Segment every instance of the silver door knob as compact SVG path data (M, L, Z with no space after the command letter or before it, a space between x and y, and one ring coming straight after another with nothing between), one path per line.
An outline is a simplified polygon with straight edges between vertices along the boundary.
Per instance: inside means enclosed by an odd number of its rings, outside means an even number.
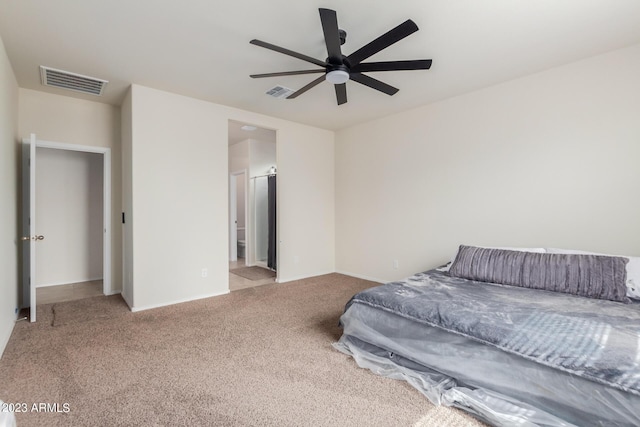
M44 236L42 235L35 235L37 236L29 237L31 236L22 237L21 240L24 241L34 240L35 241L40 240L44 240Z

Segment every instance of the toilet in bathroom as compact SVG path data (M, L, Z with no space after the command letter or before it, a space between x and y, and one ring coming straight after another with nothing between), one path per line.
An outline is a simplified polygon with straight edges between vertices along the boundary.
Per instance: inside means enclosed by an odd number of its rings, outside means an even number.
M238 240L237 243L237 257L240 258L245 258L245 240Z

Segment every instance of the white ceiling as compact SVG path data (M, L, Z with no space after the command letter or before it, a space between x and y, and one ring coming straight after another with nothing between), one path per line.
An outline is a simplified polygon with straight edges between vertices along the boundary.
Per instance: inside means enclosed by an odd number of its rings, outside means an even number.
M181 2L152 0L54 0L0 0L0 33L20 86L119 105L128 86L133 83L329 129L338 129L464 93L594 55L640 42L640 0L398 0L374 3L366 0L326 0L320 3L308 0L186 0ZM263 93L277 84L298 90L317 75L256 79L248 78L250 74L315 68L311 64L250 44L251 39L256 38L323 60L326 54L317 7L336 9L340 27L349 33L342 52L347 55L407 19L413 19L421 30L376 55L369 60L434 59L432 70L370 73L374 77L401 89L392 97L353 82L347 83L349 103L338 107L332 85L324 82L294 100L276 99ZM104 97L97 98L40 86L39 64L109 80Z
M259 127L249 124L233 120L229 120L228 129L228 144L232 145L248 139L253 139L266 142L276 142L276 131ZM249 125L255 128L254 130L245 130L241 128L246 125Z

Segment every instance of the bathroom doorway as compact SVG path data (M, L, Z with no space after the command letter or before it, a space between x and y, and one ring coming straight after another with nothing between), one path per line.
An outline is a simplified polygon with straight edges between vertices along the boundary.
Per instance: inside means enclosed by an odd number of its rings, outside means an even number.
M276 131L229 119L229 273L229 286L231 291L275 282L277 275L276 198Z

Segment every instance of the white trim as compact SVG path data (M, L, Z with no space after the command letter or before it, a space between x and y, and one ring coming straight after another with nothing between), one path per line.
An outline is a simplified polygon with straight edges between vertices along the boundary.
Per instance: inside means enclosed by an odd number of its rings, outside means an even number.
M386 283L390 282L390 280L385 280L371 277L354 273L342 271L335 271L335 273L336 273L353 277L361 279L379 283L383 284Z
M45 148L103 154L103 230L104 234L103 241L103 294L108 295L115 294L112 291L112 256L111 252L112 246L111 219L112 198L111 179L111 148L94 146L82 145L40 140L36 140L35 148ZM66 282L70 284L76 282Z
M191 298L181 299L158 304L154 304L145 306L137 307L130 307L132 312L137 312L152 309L188 302L204 299L214 297L225 295L231 292L227 290L221 292L209 294L202 295Z
M111 211L112 207L111 170L111 150L107 148L103 153L103 292L106 296L112 294L112 263L111 259L112 253L112 224Z
M35 214L36 210L36 156L37 140L36 135L32 132L29 139L29 150L30 154L29 159L29 200L29 236L36 236L36 222L37 218ZM37 307L35 283L37 282L36 267L36 251L35 242L32 238L29 242L29 248L30 252L29 261L30 272L29 273L29 300L30 314L29 319L32 323L36 321L37 313L36 307Z
M116 290L112 290L111 292L107 294L108 293L103 294L106 296L110 296L120 294L122 294L122 291ZM123 298L124 300L124 297Z
M110 151L111 149L107 147L92 146L64 143L49 141L39 140L39 138L36 142L36 147L44 148L61 149L71 151L75 151L97 153L103 154Z
M301 280L307 279L319 276L336 273L334 272L336 271L328 271L324 272L319 272L301 276L297 276L284 278L278 278L277 282L280 283L284 283Z

